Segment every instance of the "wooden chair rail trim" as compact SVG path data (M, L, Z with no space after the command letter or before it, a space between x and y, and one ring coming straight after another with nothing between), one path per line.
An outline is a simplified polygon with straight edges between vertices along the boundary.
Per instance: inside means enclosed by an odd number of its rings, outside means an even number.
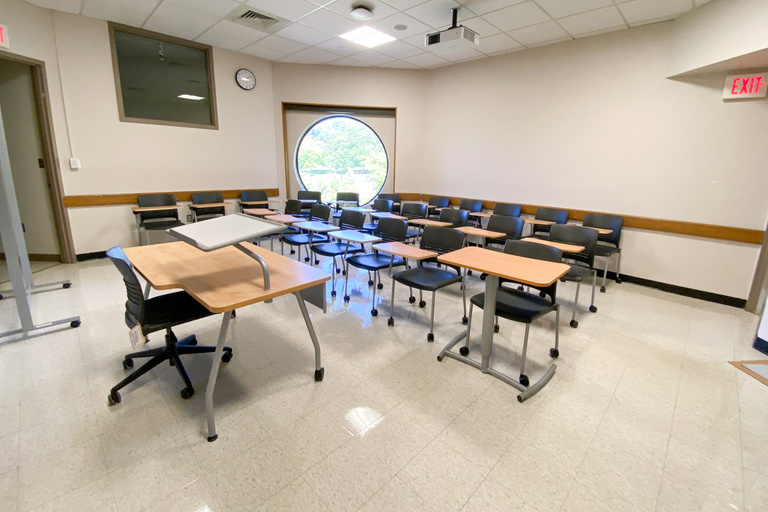
M102 195L81 195L65 196L63 199L64 206L68 208L73 207L84 207L114 205L130 204L135 205L139 195L150 194L154 192L149 192L145 193L108 194ZM247 190L262 190L266 192L269 197L279 196L279 188L270 188L266 189L221 190L191 191L184 191L156 192L159 193L173 193L177 201L184 202L190 202L192 199L192 194L200 192L218 192L222 193L224 199L238 199L242 191Z
M633 216L629 216L612 213L607 213L613 215L621 215L624 219L623 227L693 236L746 243L758 245L762 244L765 232L760 230L709 224ZM607 212L592 212L585 210L569 209L569 219L582 221L586 213L605 213ZM546 206L521 204L521 214L534 215L537 209ZM491 210L495 207L496 202L483 200L483 208ZM440 194L423 194L419 195L421 201L428 201L431 196ZM450 197L450 203L457 206L462 198L458 197ZM401 193L401 197L405 197L406 194ZM407 194L411 196L416 194Z

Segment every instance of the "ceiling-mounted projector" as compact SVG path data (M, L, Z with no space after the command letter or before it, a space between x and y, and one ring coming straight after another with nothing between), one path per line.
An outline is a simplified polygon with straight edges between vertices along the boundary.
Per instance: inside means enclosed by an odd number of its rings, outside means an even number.
M480 37L477 33L466 27L457 25L458 13L458 8L452 9L453 18L453 22L451 27L445 30L426 35L425 46L429 49L438 53L447 53L469 49L479 46Z

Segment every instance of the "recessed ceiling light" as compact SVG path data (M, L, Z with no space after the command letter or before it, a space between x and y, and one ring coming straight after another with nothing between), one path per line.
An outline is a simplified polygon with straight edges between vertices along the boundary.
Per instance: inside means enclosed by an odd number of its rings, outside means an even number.
M182 94L177 97L183 99L193 100L197 101L205 99L204 97L188 94Z
M359 5L352 9L350 14L354 18L362 21L366 21L372 19L373 15L372 10L367 7Z
M395 40L395 38L371 28L372 27L364 26L340 36L340 37L369 48L375 47Z

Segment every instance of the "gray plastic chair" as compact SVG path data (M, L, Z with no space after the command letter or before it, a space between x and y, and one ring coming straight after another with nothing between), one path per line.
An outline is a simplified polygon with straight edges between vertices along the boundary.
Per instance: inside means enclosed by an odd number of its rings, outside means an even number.
M514 217L519 217L521 213L521 205L515 204L500 203L496 203L496 204L493 210L493 214L498 215L502 215Z
M576 316L580 286L583 280L588 277L592 276L592 290L589 311L593 313L597 312L597 308L594 303L596 284L596 271L594 267L595 248L598 234L596 230L576 225L553 225L549 236L549 240L562 243L584 246L584 251L577 253L567 253L564 258L572 261L569 272L562 277L560 281L569 281L577 283L572 316L570 326L574 328L578 327Z
M615 282L621 284L620 272L621 254L620 241L623 224L623 217L612 215L596 213L587 213L584 217L582 226L600 228L611 229L612 232L604 235L598 234L598 242L595 248L595 256L605 258L605 264L600 291L604 293L609 260L614 254L618 254L618 258Z
M179 219L179 214L178 209L169 210L155 211L138 213L136 216L136 223L139 236L139 241L141 245L141 230L144 229L146 236L146 243L149 244L149 231L163 230L184 225ZM177 204L173 194L149 194L137 196L138 207L172 206Z
M535 214L534 218L538 220L542 220L554 222L556 224L566 224L568 219L568 210L563 209L545 208L538 208ZM548 238L551 227L551 225L535 225L534 223L532 230L532 236L539 238L546 239Z
M225 207L221 207L201 208L193 210L193 218L195 222L206 220L213 218L220 217L225 215ZM205 192L201 193L192 193L192 204L200 204L223 203L223 195L218 192Z

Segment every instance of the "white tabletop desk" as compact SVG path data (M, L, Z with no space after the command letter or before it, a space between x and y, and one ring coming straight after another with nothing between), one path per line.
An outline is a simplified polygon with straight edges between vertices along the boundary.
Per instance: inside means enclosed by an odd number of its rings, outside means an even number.
M447 356L474 367L522 391L517 400L521 402L533 395L546 385L555 373L556 365L552 365L538 381L528 386L524 386L514 379L494 369L489 366L493 345L497 290L500 276L516 282L538 287L548 286L567 273L570 268L567 264L531 259L476 247L466 247L437 257L438 261L450 265L455 265L487 274L485 285L485 293L483 313L481 350L482 361L478 362L451 351L453 347L467 336L466 330L454 338L438 355L438 362Z
M124 249L135 270L144 277L151 286L158 290L182 288L213 313L223 313L219 335L207 386L205 399L209 442L217 439L213 403L213 395L232 310L258 302L270 302L273 298L292 292L296 297L315 350L315 381L322 381L324 376L320 347L305 304L305 300L325 310L325 283L332 277L325 272L300 263L249 243L236 241L258 236L260 230L248 229L246 224L238 223L236 227L229 218L236 216L226 216L188 225L209 228L201 231L188 232L185 236L195 236L200 245L214 249L206 252L184 242L177 242ZM224 232L235 243L216 250L215 248L226 244ZM257 218L242 216L260 222Z

